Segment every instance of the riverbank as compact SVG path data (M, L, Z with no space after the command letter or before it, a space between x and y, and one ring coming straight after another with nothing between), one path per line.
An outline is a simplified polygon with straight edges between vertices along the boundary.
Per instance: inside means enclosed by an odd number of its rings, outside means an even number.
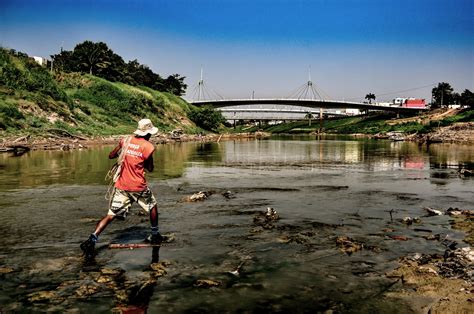
M97 137L89 137L77 136L67 133L62 133L62 135L57 135L45 137L41 136L32 136L10 137L2 138L0 144L0 152L22 152L30 150L63 150L84 149L90 146L105 145L113 145L126 135L101 136ZM180 142L200 141L201 142L218 142L222 140L245 139L253 139L267 137L271 135L264 132L256 132L252 133L249 132L245 133L217 134L207 134L203 135L199 134L181 134L177 135L172 133L158 133L150 139L153 144L164 144Z
M456 248L458 244L441 235L430 235L425 238L430 241L440 241L447 247L443 255L435 254L422 254L418 253L400 258L400 266L386 274L387 278L397 279L402 286L398 289L385 293L385 297L406 300L410 305L414 312L419 313L470 313L474 305L474 250L469 246L461 248ZM452 228L460 230L466 233L465 242L472 245L474 232L473 225L474 212L469 210L448 209L445 213L452 217L451 223Z

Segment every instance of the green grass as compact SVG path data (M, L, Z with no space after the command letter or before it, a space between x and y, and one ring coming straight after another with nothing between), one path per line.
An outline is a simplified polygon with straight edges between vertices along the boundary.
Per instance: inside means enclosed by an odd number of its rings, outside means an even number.
M109 135L130 133L136 128L137 120L148 117L163 133L179 128L189 133L195 133L204 131L190 121L187 116L191 111L191 106L182 99L172 94L159 92L150 88L130 86L122 83L108 81L88 74L72 73L51 73L28 58L11 53L4 49L0 49L0 132L5 135L22 133L37 134L45 133L48 128L57 128L65 130L73 134L96 135ZM54 117L57 121L53 123L51 118Z

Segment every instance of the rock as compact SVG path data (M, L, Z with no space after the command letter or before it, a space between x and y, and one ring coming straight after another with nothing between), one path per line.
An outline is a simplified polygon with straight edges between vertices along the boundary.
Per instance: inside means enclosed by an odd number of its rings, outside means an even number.
M109 276L99 276L96 281L99 283L108 283L113 281L113 278Z
M123 269L119 268L103 268L100 270L103 275L106 275L113 276L117 277L121 275L125 272Z
M438 242L441 238L441 235L439 234L434 234L436 235L431 234L429 235L421 236L427 240L438 240Z
M411 225L413 222L413 218L409 217L404 217L402 220L402 222L408 225Z
M406 241L410 238L404 237L406 236L394 235L390 235L389 237L395 240L402 241Z
M35 303L36 302L61 302L63 299L59 297L57 293L53 291L38 291L40 292L35 292L28 295L28 301Z
M221 283L220 281L216 281L207 279L199 279L201 280L197 280L194 285L196 287L209 288L216 287L221 285Z
M150 268L154 271L153 275L157 277L161 277L167 274L167 272L165 266L161 263L152 263L151 265L150 263Z
M361 250L363 247L363 245L349 237L344 236L340 236L336 238L336 243L340 250L345 253L349 255L350 255L355 252Z
M14 269L10 267L0 267L0 274L5 274L10 273L14 271Z
M297 235L286 236L282 236L276 239L280 243L288 244L286 243L294 243L303 244L308 242L309 240L308 238L303 235L299 234L295 234Z
M96 285L82 285L84 286L80 286L75 292L77 296L81 298L90 296L90 295L94 294L98 291L99 287Z

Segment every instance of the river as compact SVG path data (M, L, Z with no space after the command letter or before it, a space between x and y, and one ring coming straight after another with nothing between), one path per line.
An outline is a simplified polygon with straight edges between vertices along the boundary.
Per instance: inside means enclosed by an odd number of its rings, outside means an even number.
M457 172L461 168L474 169L474 149L473 145L449 144L416 145L416 143L334 137L273 137L269 139L212 143L195 142L158 145L155 154L155 172L148 174L150 186L158 200L161 232L175 239L160 248L108 249L110 243L140 243L150 231L147 219L136 206L126 221L114 221L99 239L97 256L93 262L85 262L78 246L93 230L98 219L106 213L107 202L104 197L107 187L104 177L112 162L106 158L111 147L99 147L70 151L33 151L18 157L0 153L0 275L1 281L0 312L63 311L92 312L128 311L171 312L285 312L289 311L310 312L403 312L410 309L403 301L382 297L384 292L398 288L393 279L386 278L384 274L395 267L399 257L420 252L443 253L445 248L440 242L425 240L426 233L439 234L463 245L463 233L450 228L450 216L427 216L424 207L474 209L473 179L460 177ZM348 236L364 244L364 249L349 255L337 249L336 238ZM275 209L281 219L264 224L255 219L269 207ZM199 191L207 191L210 197L200 202L186 202L185 198ZM421 223L406 225L400 221L405 217L420 217ZM395 240L396 236L403 237L406 241Z

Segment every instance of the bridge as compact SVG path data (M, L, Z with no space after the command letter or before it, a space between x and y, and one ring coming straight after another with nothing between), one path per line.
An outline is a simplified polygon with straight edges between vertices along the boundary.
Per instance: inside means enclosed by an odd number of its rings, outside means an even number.
M220 108L233 106L252 105L291 105L310 108L346 109L347 108L363 110L380 110L396 112L418 112L421 110L425 110L425 108L411 108L395 106L380 106L382 105L364 103L333 100L313 99L306 99L276 98L267 98L263 99L227 99L205 100L199 100L191 101L190 103L196 106L211 106L215 108Z
M226 118L233 120L243 119L236 116L236 113L255 113L254 119L266 118L256 116L260 113L299 113L300 117L309 114L313 115L315 113L312 109L319 109L319 117L322 121L323 116L328 116L335 113L322 109L356 109L367 112L370 110L381 111L387 111L399 113L416 113L427 109L425 108L413 108L398 106L383 105L361 102L332 100L320 90L316 89L311 79L311 75L310 68L308 81L289 96L284 98L265 98L255 99L254 97L246 99L226 99L214 91L210 91L204 83L202 68L201 69L201 78L198 84L194 90L195 97L190 103L198 107L203 106L211 106L227 114ZM286 106L297 106L298 109L287 110ZM281 108L275 109L268 109L269 105ZM242 108L242 106L250 106L254 108ZM234 117L229 117L229 113L234 113ZM232 107L232 109L222 109L227 107ZM260 106L260 108L256 108L252 106ZM266 105L268 108L261 108ZM285 120L285 118L280 118L280 120Z

